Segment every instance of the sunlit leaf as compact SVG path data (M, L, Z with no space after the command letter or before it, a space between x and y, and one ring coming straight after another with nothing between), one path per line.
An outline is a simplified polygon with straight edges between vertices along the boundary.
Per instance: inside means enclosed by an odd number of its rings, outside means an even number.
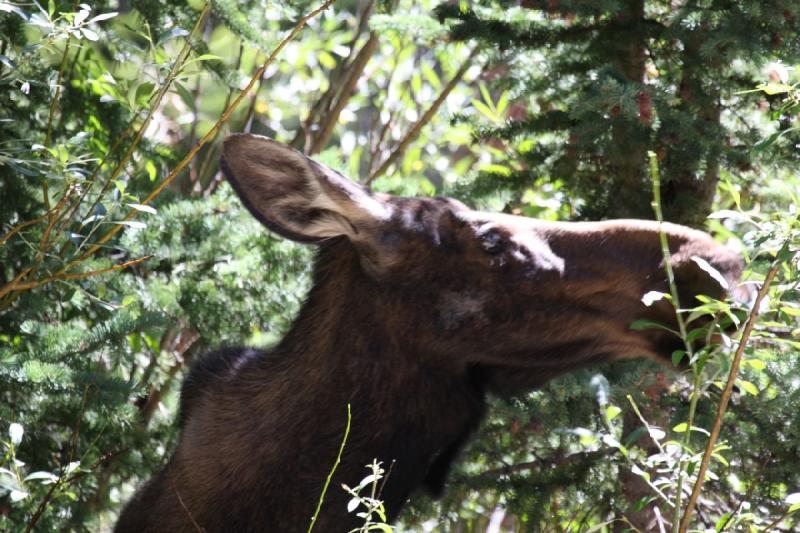
M691 258L699 267L710 275L714 280L718 282L723 289L729 289L729 285L727 281L721 273L706 260L698 256L692 256Z
M91 41L98 41L99 37L97 33L93 30L89 28L85 27L81 28L82 33L85 38Z
M89 22L97 22L109 19L117 16L119 14L116 12L108 12L110 13L106 13L98 15L89 20Z
M613 420L615 418L621 413L621 409L618 407L614 405L609 405L606 409L606 415L609 421Z
M737 383L745 392L751 395L756 396L759 394L759 390L757 386L751 382L743 380L738 380Z
M9 427L8 433L12 443L16 446L20 444L24 433L24 429L22 425L18 423L11 423Z
M648 307L652 305L653 303L662 299L668 299L671 297L666 293L658 291L650 291L645 293L641 300Z

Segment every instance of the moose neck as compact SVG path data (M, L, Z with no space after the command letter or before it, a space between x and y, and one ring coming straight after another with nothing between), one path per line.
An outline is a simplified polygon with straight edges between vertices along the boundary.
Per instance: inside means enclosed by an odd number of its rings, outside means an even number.
M425 485L433 492L441 492L449 465L462 444L482 419L484 410L483 391L470 378L469 373L425 353L425 348L416 339L411 323L397 312L407 294L404 290L382 289L362 268L355 250L348 241L335 241L321 246L315 266L314 284L303 307L291 329L277 349L281 356L293 360L291 367L303 374L302 381L317 381L320 389L303 395L325 407L303 411L307 413L326 413L325 418L314 423L320 433L335 433L343 428L343 418L331 416L332 410L351 405L352 417L350 437L344 453L342 471L354 476L365 475L363 466L375 458L387 469L397 462L383 493L390 515L394 515L414 488ZM354 477L340 481L351 484L358 480Z
M279 347L279 351L320 369L327 369L339 373L337 380L347 378L341 372L350 369L347 374L359 380L363 378L364 370L369 368L375 378L380 372L390 373L393 380L408 378L424 367L426 372L435 368L453 375L461 373L458 362L433 356L414 324L417 318L408 315L429 312L428 295L412 287L404 287L378 282L363 269L358 252L346 239L333 239L320 246L314 267L313 285L300 312Z

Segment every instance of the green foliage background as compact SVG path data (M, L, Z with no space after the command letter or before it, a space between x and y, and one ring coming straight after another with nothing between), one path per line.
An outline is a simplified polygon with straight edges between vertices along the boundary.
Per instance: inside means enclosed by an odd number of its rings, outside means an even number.
M315 5L305 2L100 1L91 5L53 0L45 4L0 1L0 477L0 530L107 530L134 488L162 465L176 440L177 391L186 367L202 352L219 345L269 345L279 338L303 300L313 251L268 234L250 217L217 173L218 144L228 131L253 131L291 143L375 190L404 195L449 194L481 208L550 219L652 217L647 152L654 151L663 175L666 218L707 228L747 256L749 282L760 281L771 262L780 261L780 271L737 380L738 391L725 416L722 437L694 526L723 530L793 530L800 498L798 224L798 111L796 26L800 10L794 2L524 1L520 3L336 2L288 44L240 106L161 193L148 198L207 133L285 34ZM656 512L670 522L680 476L691 481L706 437L700 430L683 439L692 390L700 395L693 426L710 428L736 338L694 371L681 376L645 362L627 362L575 373L515 401L494 401L490 417L454 472L444 500L434 502L419 494L396 527L400 531L569 531L645 529Z

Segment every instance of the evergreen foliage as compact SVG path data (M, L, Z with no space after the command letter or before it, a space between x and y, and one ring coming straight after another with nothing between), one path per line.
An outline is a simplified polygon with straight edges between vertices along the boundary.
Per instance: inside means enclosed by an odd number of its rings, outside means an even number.
M800 491L797 362L800 298L797 285L797 125L800 98L790 66L799 60L796 2L525 1L442 4L408 2L343 2L317 18L285 50L222 130L263 133L303 148L327 164L380 191L398 194L450 194L477 206L551 219L652 215L646 151L656 151L663 174L666 217L699 225L713 208L705 228L739 245L750 262L749 280L760 280L774 258L782 258L781 270L746 356L724 429L697 526L736 528L797 528L795 496ZM188 363L213 346L270 345L285 331L306 292L312 253L262 231L217 174L218 137L202 147L186 170L150 202L149 196L215 122L267 55L312 4L303 2L100 1L87 5L64 0L33 4L0 0L0 344L0 531L95 531L109 528L123 501L169 457L177 434L177 390ZM695 459L681 465L675 453L658 455L627 397L675 444L684 434L670 430L687 421L693 376L664 381L665 368L629 362L567 376L528 396L495 403L479 438L465 452L441 502L417 497L396 530L483 531L500 520L504 531L573 531L625 529L620 519L655 502L652 491L639 498L625 491L649 474L672 499L678 470L690 479L706 435L693 431L686 445ZM693 426L710 428L734 341L708 360ZM350 491L373 527L382 510L376 483L352 482ZM425 118L440 97L441 109ZM727 304L707 304L716 313Z
M578 215L583 218L624 217L652 218L650 182L647 170L647 151L657 152L663 176L663 205L668 220L700 225L710 209L721 173L729 172L742 183L768 168L797 166L796 134L787 115L766 128L757 110L763 104L776 114L781 99L749 91L763 81L762 71L778 57L790 65L800 59L796 30L800 7L792 0L767 4L755 0L692 2L669 2L638 0L588 2L583 0L529 1L521 2L446 3L438 7L438 16L449 25L452 39L478 42L495 54L497 81L517 98L516 111L507 123L480 125L475 134L481 140L496 139L509 144L520 167L514 186L521 188L539 179L563 185L566 193L578 200ZM782 141L752 149L765 135L779 134ZM785 81L783 66L775 65L771 75L775 84ZM485 181L497 181L498 176L492 173Z

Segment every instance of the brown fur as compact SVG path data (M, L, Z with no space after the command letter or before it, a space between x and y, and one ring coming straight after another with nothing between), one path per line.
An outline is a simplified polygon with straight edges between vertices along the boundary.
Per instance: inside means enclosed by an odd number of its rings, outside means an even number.
M655 330L631 331L628 325L639 317L674 323L671 307L664 301L645 308L640 299L646 291L667 289L656 223L648 222L551 223L511 216L474 212L456 201L442 198L401 198L372 194L277 142L254 136L234 136L226 142L221 166L248 207L266 226L288 237L319 244L312 291L290 331L277 347L269 351L234 349L209 354L187 376L182 393L182 436L168 465L138 492L122 513L116 532L253 531L280 532L305 531L344 432L347 404L352 405L352 431L315 529L321 532L346 531L360 522L345 510L349 496L338 487L360 481L373 457L392 467L382 495L391 520L414 490L424 487L441 492L450 463L483 417L486 393L513 394L539 387L554 376L596 363L641 356L667 361L680 342ZM699 292L721 297L723 291L690 257L702 256L734 284L742 270L739 258L702 232L667 224L665 228L685 305Z

